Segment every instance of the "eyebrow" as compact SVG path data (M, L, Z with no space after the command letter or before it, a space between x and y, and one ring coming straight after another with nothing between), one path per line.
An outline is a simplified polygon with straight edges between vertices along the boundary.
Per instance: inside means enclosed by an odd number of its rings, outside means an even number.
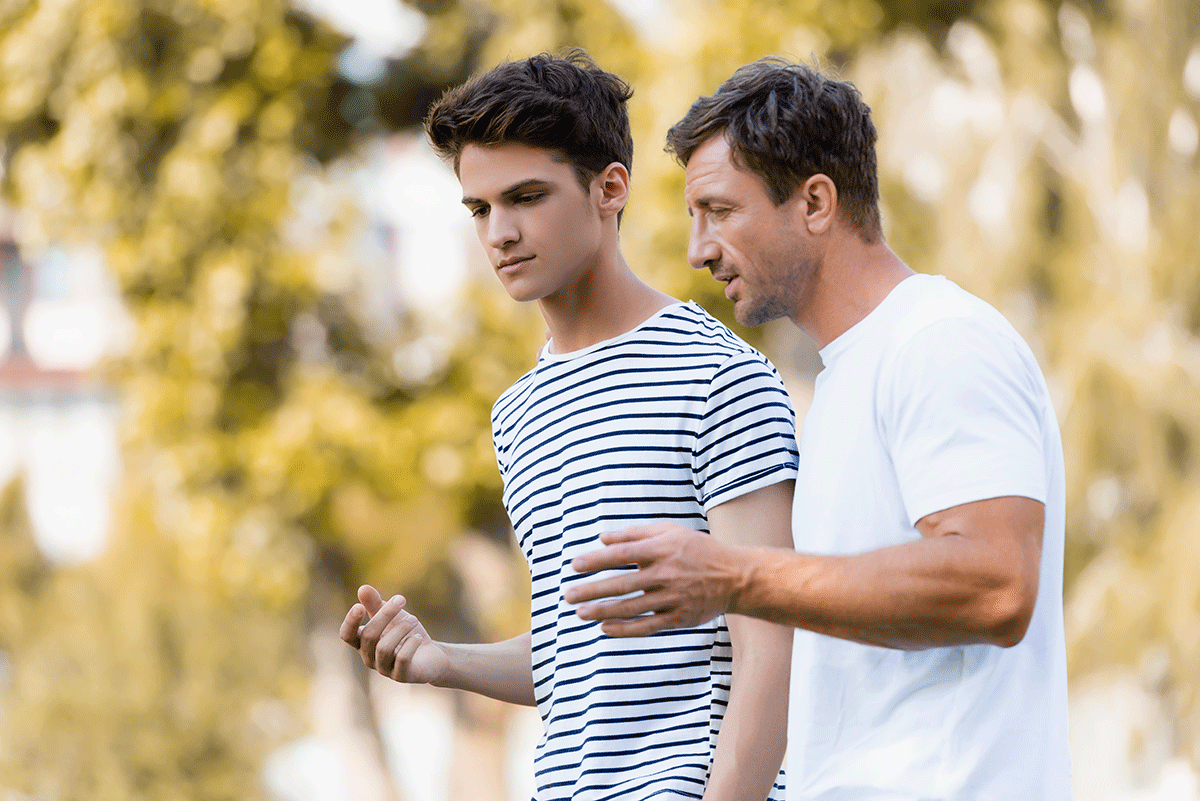
M689 216L693 216L693 208L705 209L709 209L715 204L728 203L718 196L704 196L686 204Z
M548 180L534 178L521 181L513 185L506 189L501 193L501 197L505 199L510 199L522 193L535 189L541 189L550 188L553 184ZM487 202L478 198L464 196L461 201L464 205L480 204Z

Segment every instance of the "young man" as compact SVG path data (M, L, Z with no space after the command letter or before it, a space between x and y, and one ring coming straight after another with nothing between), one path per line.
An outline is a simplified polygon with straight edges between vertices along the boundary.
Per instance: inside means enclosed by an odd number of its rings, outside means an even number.
M1066 801L1071 797L1066 725L1066 680L1062 601L1064 486L1061 440L1045 381L1029 348L997 311L942 277L915 274L884 244L879 217L874 125L855 87L770 58L742 67L711 97L701 98L668 134L668 147L686 167L686 201L693 217L688 261L724 282L739 321L749 325L786 315L817 342L824 365L803 427L792 525L797 553L737 547L662 524L603 537L609 548L574 560L580 571L637 563L641 571L571 588L567 600L581 603L644 589L641 597L581 605L583 620L601 620L609 635L638 636L732 612L795 626L788 756L789 797L803 799L1030 799Z
M500 644L462 645L434 642L398 596L385 604L374 588L363 587L340 632L368 666L393 679L459 688L539 708L546 729L535 755L536 799L781 798L790 628L736 615L656 636L622 641L606 637L598 624L581 622L563 598L565 588L583 579L570 568L571 559L600 546L599 536L638 522L673 521L731 544L786 546L795 464L794 415L774 367L694 304L677 302L638 281L619 252L618 221L628 195L632 146L626 109L629 87L576 51L565 58L543 56L501 65L447 93L430 111L425 128L435 148L453 164L480 240L503 286L515 300L538 302L551 336L532 369L504 393L492 409L493 433L507 509L532 576L532 631Z

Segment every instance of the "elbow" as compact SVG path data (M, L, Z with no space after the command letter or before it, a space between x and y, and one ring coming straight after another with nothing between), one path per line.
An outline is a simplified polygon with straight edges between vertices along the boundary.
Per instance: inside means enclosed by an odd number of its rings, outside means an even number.
M1037 581L1014 580L988 594L981 607L980 633L984 635L985 642L1004 648L1014 647L1022 641L1029 627L1036 603L1037 593Z

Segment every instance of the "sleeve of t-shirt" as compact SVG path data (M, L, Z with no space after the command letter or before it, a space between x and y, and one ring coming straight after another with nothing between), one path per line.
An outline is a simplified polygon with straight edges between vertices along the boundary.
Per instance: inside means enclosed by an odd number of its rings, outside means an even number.
M966 503L1005 496L1027 497L1046 503L1047 482L1043 432L1044 396L1040 375L1032 356L1017 338L991 329L985 321L951 318L927 325L899 348L881 394L881 422L899 483L910 525L931 513Z
M493 448L498 469L503 483L506 484L508 479L507 475L508 455L506 451L506 446L502 443L501 434L501 426L497 409L499 402L498 400L493 406L491 414L492 438Z
M766 358L756 353L740 353L727 360L716 372L709 385L706 403L692 453L694 478L706 513L712 508L742 495L778 482L795 478L797 463L794 411L779 375Z

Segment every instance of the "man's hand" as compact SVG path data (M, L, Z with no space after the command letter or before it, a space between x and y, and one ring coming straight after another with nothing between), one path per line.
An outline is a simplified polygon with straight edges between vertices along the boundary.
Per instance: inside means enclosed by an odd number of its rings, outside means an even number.
M359 602L351 607L340 629L340 637L358 652L366 666L395 681L407 683L435 683L445 675L449 668L449 658L443 649L431 639L420 621L404 609L406 601L402 596L395 596L384 604L379 593L372 586L364 585L358 591Z
M576 585L566 590L565 599L570 603L582 603L642 591L642 595L615 601L582 604L577 610L578 617L587 620L603 620L602 629L606 635L623 637L646 636L666 629L694 627L731 610L747 576L742 549L716 541L713 537L675 524L664 523L630 528L620 532L601 534L601 540L607 547L575 558L571 564L577 572L590 572L636 564L638 572Z

